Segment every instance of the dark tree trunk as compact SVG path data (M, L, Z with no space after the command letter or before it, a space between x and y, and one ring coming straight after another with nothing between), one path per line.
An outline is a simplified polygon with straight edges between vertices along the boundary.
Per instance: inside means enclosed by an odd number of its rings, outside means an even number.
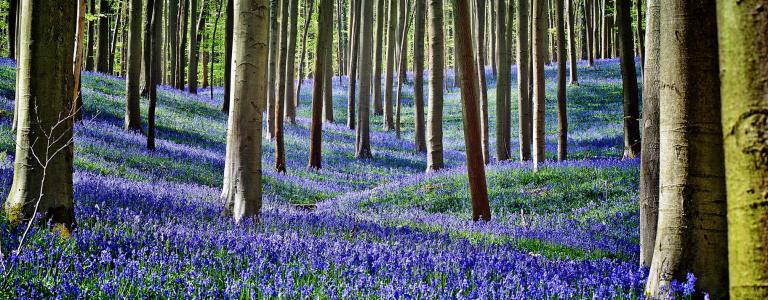
M332 64L332 61L327 60L328 56L323 54L332 50L332 31L326 30L321 30L318 34L318 39L316 45L314 71L315 84L313 85L312 102L312 114L310 130L310 150L309 167L315 169L320 169L322 164L322 131L323 99L326 85L319 82L320 78L325 78L327 74L324 74L327 69L326 64ZM318 28L321 28L333 25L333 0L320 0L319 7ZM339 55L344 55L340 52Z
M141 42L142 18L142 0L131 0L130 3L128 19L129 26L128 55L128 70L126 78L126 108L124 122L124 129L141 132L140 95L141 61L142 46Z
M155 150L155 114L157 102L157 86L161 80L160 75L161 62L162 36L161 32L162 28L162 9L163 5L161 0L147 0L147 11L151 10L151 21L150 32L145 32L145 37L149 37L151 47L150 80L150 84L148 88L149 97L148 118L147 148L150 150Z
M355 129L356 124L355 115L356 93L357 79L358 59L360 43L359 36L361 21L360 15L361 3L362 0L352 0L351 8L354 10L351 12L353 19L351 30L352 34L349 67L349 84L347 122L348 128Z
M99 11L100 16L98 23L98 35L96 63L96 72L109 73L109 46L110 48L109 39L110 32L109 27L109 16L111 13L111 9L107 0L100 0Z
M555 36L556 40L557 60L558 69L557 76L558 87L557 88L558 142L558 160L563 161L567 159L568 124L566 103L567 99L566 90L566 57L565 34L565 21L563 0L555 0L555 6L556 32Z
M384 44L384 40L385 8L385 4L389 0L377 0L376 24L376 39L374 60L373 91L373 97L374 115L383 115L383 99L381 83L382 64ZM422 45L422 54L423 52L423 43Z
M624 101L624 158L636 158L640 153L639 110L639 101L637 77L634 60L634 46L633 39L632 20L630 12L631 6L631 0L616 0L617 16L620 36L619 43L623 87Z
M222 106L222 112L229 113L230 104L231 82L231 70L232 52L233 30L233 21L234 15L233 0L221 0L223 1L227 1L225 25L225 42L224 65L224 94Z
M372 79L372 68L371 64L372 60L373 36L373 0L357 0L360 10L355 26L359 34L355 38L356 47L359 47L360 86L359 93L358 123L356 129L356 151L355 155L357 159L366 159L372 157L370 142L370 123L369 118L370 110L369 106L370 102L371 91L370 87Z
M425 1L417 1L415 3L414 53L413 55L414 67L414 100L415 144L417 152L427 152L425 134L424 95L424 45L426 14L426 5ZM380 84L380 81L374 81L374 84ZM378 54L380 49L376 49Z
M7 23L8 45L9 58L14 59L16 58L16 27L18 4L19 0L9 0L9 4L8 11L6 18Z
M518 132L520 147L520 158L523 162L531 160L531 125L532 112L530 102L531 96L530 81L530 68L529 63L531 54L530 51L531 43L529 37L534 37L535 31L529 35L530 27L528 23L529 17L529 0L518 0L518 6L517 10L518 28L517 38L518 96Z
M198 33L203 25L203 19L202 14L205 9L201 10L201 15L198 19L198 6L197 0L190 0L190 23L189 40L190 38L189 47L189 52L188 83L188 91L192 94L197 94L198 82L198 46L199 38Z
M95 21L89 20L88 21L87 41L86 52L86 70L91 71L95 71L95 66L94 62L95 54L94 48L95 38L96 33L95 30ZM89 12L96 15L95 0L89 0L88 5Z

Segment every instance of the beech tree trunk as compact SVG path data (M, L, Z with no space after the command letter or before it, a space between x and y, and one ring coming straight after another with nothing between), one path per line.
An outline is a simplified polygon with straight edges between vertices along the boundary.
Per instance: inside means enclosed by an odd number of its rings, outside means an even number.
M595 43L594 38L593 13L593 0L583 0L583 9L585 17L585 24L584 24L587 33L586 36L587 37L586 42L587 60L589 68L594 66L594 45Z
M8 11L6 18L7 23L6 27L8 35L8 50L10 59L16 59L16 39L17 15L19 0L9 0L9 4Z
M766 14L767 0L754 0L739 2L721 1L717 2L718 13L720 71L722 82L722 124L724 132L724 143L728 214L728 243L730 270L730 298L735 299L768 299L768 230L768 206L765 198L768 193L768 166L766 142L768 123L768 84L768 18Z
M155 114L157 102L157 85L159 85L161 79L160 70L162 66L161 62L162 36L162 21L163 17L162 10L163 5L161 0L147 0L147 15L151 15L149 32L145 32L145 36L150 42L151 49L150 54L149 72L150 78L148 89L149 102L148 113L148 121L147 148L152 151L156 149L155 142Z
M556 35L555 33L557 56L557 63L558 67L557 78L558 85L557 89L558 141L558 160L563 161L567 159L568 125L566 100L567 102L566 85L566 67L565 24L564 9L563 0L555 0Z
M124 122L124 128L127 130L142 132L140 108L140 90L142 43L142 38L141 34L142 26L142 0L131 0L130 3L128 19L129 24L128 49L126 85L126 108Z
M333 71L333 57L332 53L333 49L332 45L328 45L330 46L326 46L326 51L323 53L326 57L324 63L325 68L322 79L322 84L324 85L323 92L323 122L330 123L334 123L335 121L333 105L333 93L332 89ZM328 40L332 40L332 36L328 36ZM330 17L332 23L332 17ZM327 43L333 43L331 41Z
M295 61L298 30L298 0L290 0L289 20L288 37L288 46L287 50L285 78L284 78L286 87L284 103L285 107L284 114L290 124L296 124L295 87Z
M4 209L9 222L16 226L34 217L36 212L44 215L43 223L61 224L71 228L75 222L73 199L73 152L72 135L73 127L72 96L74 83L73 72L73 56L77 0L49 1L22 0L20 4L22 8L19 23L18 82L19 98L14 170L13 181ZM34 156L51 159L42 165ZM61 147L60 153L50 155ZM49 134L53 139L45 137Z
M333 63L329 55L324 53L332 51L332 31L326 30L319 30L316 44L315 57L314 83L313 85L310 134L310 144L309 167L315 169L320 169L322 164L322 124L323 106L325 93L329 85L325 84L320 84L320 80L326 81L329 74L325 74L329 69L333 69L328 66ZM330 28L327 26L333 26L333 0L320 0L319 5L318 28ZM338 53L338 55L343 55L343 53Z
M221 0L223 1L227 1L225 24L225 41L224 64L224 91L222 107L222 112L229 113L231 89L232 85L231 78L232 56L233 46L232 42L234 38L233 36L234 2L236 0Z
M176 49L177 53L176 77L175 88L184 91L186 79L185 68L186 70L186 62L187 32L189 23L190 7L189 0L183 0L179 10L178 31L178 48Z
M289 0L281 0L280 21L279 61L277 66L278 72L278 88L276 101L274 106L273 117L275 132L275 170L279 172L286 172L284 137L284 109L287 89L285 80L287 71L287 56L288 44L287 40L288 36Z
M508 47L506 40L506 26L507 6L504 0L498 0L496 3L496 30L497 70L498 74L496 86L497 86L496 109L496 158L500 161L511 159L511 152L510 121L508 117L510 116L510 65Z
M370 98L372 77L372 58L373 36L372 23L374 22L373 15L373 0L359 0L361 8L360 16L356 19L361 23L354 25L360 29L359 34L355 39L357 44L359 41L359 56L360 80L358 118L358 123L356 129L356 159L362 159L371 158L372 156L370 145L370 123L369 118L370 110L369 106L370 102Z
M110 33L109 26L109 16L111 13L111 9L107 0L100 0L99 8L98 35L96 59L96 72L107 73L109 72L109 37Z
M480 103L481 123L482 147L483 159L486 165L490 162L490 149L488 104L487 85L487 81L485 71L485 25L486 19L485 14L486 0L474 0L476 15L475 21L476 21L475 31L476 35L476 51L479 92ZM416 59L414 55L414 60Z
M639 126L639 101L637 77L634 59L634 48L632 24L631 9L631 0L616 0L617 16L620 37L619 40L619 48L621 52L620 59L624 100L624 158L632 158L636 157L640 154L641 146Z
M568 31L567 35L568 41L568 52L570 67L570 85L578 85L578 79L576 45L575 41L576 37L574 33L576 25L574 20L576 11L574 11L573 0L564 0L567 1L567 17Z
M383 126L385 130L394 130L393 93L394 66L395 58L395 40L397 35L396 31L397 25L397 9L399 0L391 0L389 4L388 31L387 36L387 55L385 81L384 92L384 115Z
M360 37L359 33L361 29L361 22L360 13L362 0L353 0L350 6L353 11L350 12L353 19L350 30L352 35L351 42L350 57L348 75L349 73L349 88L347 108L347 127L354 130L356 125L355 114L356 114L355 109L357 92L358 66L359 59Z
M166 38L168 41L167 47L169 48L167 52L168 54L168 60L170 64L169 80L167 82L171 85L175 85L177 76L176 71L178 62L177 57L178 53L176 49L178 49L178 23L179 1L168 1L167 10L167 31ZM221 0L226 1L228 0Z
M442 130L443 114L443 108L444 50L443 19L443 0L429 0L428 17L429 55L429 81L428 85L429 91L427 124L427 172L436 171L444 168L443 153L443 134Z
M302 37L302 42L300 59L298 68L299 70L298 82L295 94L295 106L297 109L300 105L300 97L302 85L305 77L305 72L304 74L305 66L305 61L307 50L307 38L309 26L313 15L314 5L314 0L310 0L304 3L308 6L304 10L308 11L305 15Z
M467 168L472 208L473 220L491 221L491 213L489 204L484 162L482 150L481 121L478 97L478 83L473 55L469 8L469 0L453 0L456 17L456 42L458 55L457 60L460 69L465 71L462 76L461 91L464 131L467 159Z
M660 16L660 102L665 107L660 112L660 173L660 191L658 225L654 254L646 289L651 296L658 297L671 280L684 281L688 272L697 277L695 298L702 298L704 293L708 293L712 299L724 299L728 297L728 247L726 223L726 197L724 173L723 136L720 121L720 89L715 0L698 1L688 0L662 0Z
M94 49L96 31L95 28L95 21L91 20L87 20L88 24L87 38L85 68L89 71L95 71L95 53ZM89 0L88 5L88 9L90 14L96 14L96 4L95 0ZM14 0L17 1L22 1L20 0Z
M81 76L83 64L83 39L86 14L86 9L85 0L77 0L78 7L77 8L75 38L74 42L73 73L73 89L72 93L73 109L75 117L74 121L80 120L82 117L82 107L83 105L81 91Z
M533 0L533 23L534 33L532 39L532 52L533 64L532 70L533 76L533 97L534 101L533 106L533 153L534 169L538 169L546 160L545 154L545 110L546 104L544 67L545 63L547 31L548 27L546 16L546 12L548 4L546 0Z
M517 11L517 48L518 101L518 131L520 146L520 158L523 162L531 160L531 127L530 127L532 115L530 101L531 97L530 84L530 71L529 67L530 55L529 51L530 47L529 29L530 27L528 23L529 17L529 0L518 0Z
M388 0L377 0L376 24L376 38L374 50L375 52L374 59L373 92L373 97L374 115L383 115L383 110L381 80L383 52L384 46L384 34L385 4ZM422 45L422 57L423 55L423 43ZM423 31L422 33L422 39L423 37Z
M659 80L660 70L660 26L659 22L660 10L660 0L648 0L646 40L648 44L645 67L643 89L643 137L641 141L640 190L640 265L649 267L652 260L657 231L659 198L659 149L660 145L659 134L659 89L661 84Z
M279 0L270 0L269 46L268 69L267 97L266 116L266 121L268 129L268 136L270 140L274 139L275 133L274 111L277 100L277 78L279 77L277 64L279 59L278 47L279 35L279 16L281 1Z
M188 56L189 58L188 77L188 91L192 94L197 94L198 82L198 29L201 25L197 22L204 20L202 17L198 18L198 5L197 0L190 0L190 11L189 42L189 52ZM204 9L200 11L204 13Z
M404 25L401 29L400 40L398 54L398 81L396 94L397 100L396 106L395 127L396 137L399 139L401 135L401 117L402 95L402 87L407 79L405 70L407 69L407 39L411 16L409 12L411 9L405 7L409 4L404 1L400 3L404 11L402 14L401 20L405 20Z
M425 135L426 125L425 126L424 103L424 62L425 58L424 53L425 24L426 20L426 3L423 1L415 1L414 27L414 48L413 52L414 72L414 100L415 146L417 152L426 152L427 150ZM373 82L377 84L378 80Z
M262 166L261 162L262 116L265 106L266 82L267 71L269 8L267 0L234 0L234 34L232 63L235 80L232 91L230 122L227 142L231 152L226 162L229 166L230 180L225 182L226 200L236 223L251 217L258 217L262 204Z

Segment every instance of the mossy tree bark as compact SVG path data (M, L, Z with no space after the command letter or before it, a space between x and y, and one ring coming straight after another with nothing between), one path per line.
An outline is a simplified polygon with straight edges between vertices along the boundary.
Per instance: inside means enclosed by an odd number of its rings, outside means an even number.
M19 98L13 183L4 207L7 218L13 224L18 224L34 217L35 211L44 214L44 219L54 224L62 224L71 228L75 222L73 195L73 146L72 141L73 119L73 56L77 0L47 1L21 0L22 11L19 22L18 84Z
M717 4L718 10L720 72L722 81L722 123L724 134L726 181L728 200L728 233L730 272L730 296L734 299L768 299L768 146L768 39L768 0L750 0L738 2L719 0Z
M275 144L275 162L274 167L277 172L286 172L284 133L284 113L287 85L285 80L287 71L288 34L289 12L289 0L281 0L280 21L279 59L277 67L278 80L277 85L277 95L272 114L274 124L275 136L274 140Z
M724 176L723 138L720 121L720 90L715 0L698 1L688 0L662 0L660 16L660 92L660 102L665 107L660 112L660 173L660 189L658 229L648 283L646 288L651 296L658 297L671 280L685 281L687 273L692 273L697 277L696 286L697 298L708 292L712 299L725 299L728 294L728 273L726 221L726 200Z
M443 103L444 65L445 58L444 53L443 12L443 0L429 0L428 17L429 57L429 80L428 85L429 91L427 125L427 172L436 171L444 168L443 153L443 134L442 130L443 114Z

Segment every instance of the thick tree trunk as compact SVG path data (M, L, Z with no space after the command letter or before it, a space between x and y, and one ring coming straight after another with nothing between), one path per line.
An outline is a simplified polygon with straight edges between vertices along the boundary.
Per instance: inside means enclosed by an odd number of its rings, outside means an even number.
M724 174L723 139L720 121L720 89L715 0L698 1L688 0L662 0L660 16L660 102L665 106L660 112L660 163L661 167L658 231L648 283L646 289L651 296L660 297L661 290L668 286L671 280L685 281L688 272L697 277L695 298L701 298L705 292L713 299L724 299L728 297L728 246L726 228L726 196Z
M529 67L530 55L529 51L530 47L529 29L530 27L528 23L529 17L529 0L518 0L517 17L517 37L518 99L518 131L520 146L520 158L523 162L531 160L531 129L529 125L531 123L532 113L530 103L531 96L530 85L530 71Z
M142 131L141 123L140 104L140 86L141 70L142 38L141 34L142 26L142 0L131 0L130 3L128 19L129 24L128 51L128 70L126 78L126 108L124 122L124 129L140 132Z
M198 5L197 0L190 0L190 5L189 14L190 18L189 35L189 50L188 58L189 56L188 71L188 91L192 94L197 94L198 82L198 29L201 25L202 17L198 18ZM204 13L204 9L200 11Z
M427 172L436 171L444 168L443 153L443 134L442 130L443 116L443 90L444 46L443 23L443 0L429 0L428 17L429 55L429 81L428 85L429 91L427 124Z
M100 0L99 8L98 35L96 59L96 72L107 73L109 72L109 37L110 33L109 26L109 16L112 12L108 0Z
M570 67L569 69L570 73L570 85L578 85L577 63L576 44L575 40L576 38L575 34L575 29L576 25L574 20L575 16L575 13L573 4L573 0L564 0L569 2L567 2L567 11L568 31L567 35L568 41L568 52Z
M385 130L394 130L393 93L392 93L394 74L395 50L396 29L398 20L397 17L398 0L391 0L389 4L388 31L387 36L387 54L386 69L384 91L384 115L383 126Z
M150 28L150 32L145 32L145 37L150 40L151 50L150 55L151 55L149 67L150 69L150 83L148 87L149 100L148 115L147 149L151 150L155 150L155 114L157 102L157 86L160 82L161 55L162 43L162 21L163 17L162 10L163 5L161 0L147 0L147 11L151 10Z
M328 85L319 83L327 78L325 72L332 68L326 65L332 64L331 56L323 53L332 52L332 31L326 30L320 30L318 34L316 45L315 56L314 84L313 85L310 134L310 144L309 167L315 169L320 169L322 162L322 121L324 97ZM318 28L321 28L333 25L333 0L320 0L319 7L318 24ZM338 55L343 55L343 53L338 53Z
M506 40L506 17L508 8L504 0L500 0L496 2L496 31L497 67L498 76L497 81L496 114L496 158L500 161L511 159L511 150L510 123L508 118L510 109L510 65L508 47Z
M278 66L279 54L278 50L279 32L279 16L281 4L281 0L270 0L269 47L268 70L267 95L266 117L266 121L268 129L268 136L270 140L274 139L275 133L274 111L277 100L277 88L276 88L279 75L278 72Z
M359 33L361 29L361 21L360 13L362 0L353 0L351 4L351 10L352 22L350 31L352 35L351 42L350 57L348 75L349 73L349 87L347 109L347 126L351 129L355 129L356 123L356 114L355 109L357 93L358 66L359 60L360 37Z
M223 1L227 1L225 25L225 40L224 63L224 91L222 107L222 112L229 113L230 107L232 81L231 83L232 51L233 46L232 42L234 38L233 28L234 26L233 22L234 16L234 0L221 0Z
M567 102L566 85L566 66L565 25L564 9L563 0L554 0L555 4L556 34L555 34L557 54L557 63L558 67L557 78L558 85L557 88L557 104L558 126L558 160L563 161L567 159L568 126L566 100Z
M295 62L298 28L298 0L290 0L289 21L287 55L285 68L286 68L284 81L286 86L284 104L285 107L284 112L286 119L292 124L296 124L295 87Z
M383 106L381 80L383 52L384 46L384 34L385 4L389 0L377 0L376 27L376 38L374 50L375 51L374 58L373 92L373 97L374 115L383 115ZM422 45L422 57L423 55L423 43Z
M262 166L261 162L262 150L261 144L262 136L262 116L265 106L266 82L267 70L269 9L267 0L234 0L234 34L232 62L234 77L238 79L233 86L232 93L230 124L227 142L230 146L231 152L226 164L230 165L231 179L223 189L227 189L226 200L236 223L242 222L245 218L258 217L262 204Z
M616 0L617 16L620 36L619 41L619 48L621 52L620 61L622 75L624 102L624 158L632 158L637 157L640 153L641 147L639 124L639 101L637 77L634 59L634 48L632 24L631 11L631 0Z
M358 118L358 123L356 129L356 158L361 159L372 158L370 143L370 122L369 118L370 110L369 106L370 102L372 71L373 29L373 0L359 0L361 8L360 16L357 18L360 24L356 26L360 29L359 34L355 39L359 44L359 57L360 79Z
M485 14L486 0L473 0L476 13L476 25L475 27L476 41L475 45L476 51L480 105L481 121L482 149L483 159L486 165L490 162L490 152L489 123L488 106L487 83L485 71L485 25L486 19ZM416 59L414 55L414 60Z
M643 134L641 142L640 191L640 265L650 267L652 259L657 230L659 198L659 113L660 106L659 102L660 48L660 26L659 22L660 10L660 0L648 0L646 41L648 41L648 52L646 57L645 72L643 88Z
M288 42L289 5L288 0L281 0L280 21L280 34L278 64L277 68L278 70L277 84L278 88L276 101L272 111L275 131L275 170L278 172L286 172L284 137L284 109L286 96L286 81Z
M18 41L20 45L18 55L19 78L18 82L19 98L15 158L13 181L4 209L10 224L19 225L41 212L44 216L43 225L47 220L54 224L62 224L70 228L75 222L73 199L73 160L72 127L73 59L75 21L77 4L76 0L48 1L21 0ZM63 150L52 155L58 148ZM34 157L40 157L41 163Z
M413 89L414 101L415 145L417 152L427 152L425 133L424 96L424 62L425 58L424 53L425 24L426 20L426 3L423 1L415 1L414 40L413 60L414 64L414 85ZM374 81L375 85L379 81Z
M545 152L545 109L546 105L544 68L545 64L545 50L548 26L546 18L547 0L533 0L533 24L534 32L532 38L532 56L533 60L532 75L534 89L533 90L533 113L533 154L534 168L537 169L546 161Z
M467 157L467 168L472 208L473 220L491 221L491 213L489 204L484 162L482 150L481 123L478 96L478 82L475 69L476 64L473 58L469 9L469 0L453 0L456 16L456 42L458 53L457 61L460 69L465 71L461 77L461 92L465 142Z
M722 122L724 133L726 180L728 203L728 234L730 273L730 295L732 299L768 299L768 231L768 207L766 200L768 193L768 167L766 141L768 125L768 84L768 18L766 14L767 0L754 0L739 2L723 1L717 1L722 89Z

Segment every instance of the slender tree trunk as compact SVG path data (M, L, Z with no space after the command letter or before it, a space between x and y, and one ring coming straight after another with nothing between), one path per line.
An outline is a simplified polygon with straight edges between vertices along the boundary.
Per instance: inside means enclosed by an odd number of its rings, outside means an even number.
M86 49L86 70L91 71L95 71L95 53L94 49L96 31L95 28L95 21L91 20L88 20L87 44ZM89 14L96 14L96 4L95 0L89 0L88 4ZM20 0L14 0L17 1L22 1Z
M545 152L545 110L546 104L544 68L545 62L545 50L547 35L547 29L548 25L546 20L547 0L533 0L533 24L534 32L532 38L532 54L533 62L532 75L534 89L533 90L533 113L533 154L534 168L537 169L546 161Z
M108 54L108 71L110 75L115 75L116 73L114 69L115 61L115 57L118 33L120 21L120 15L124 10L121 4L118 8L118 14L114 18L114 26L112 32L111 30L110 46Z
M126 108L124 122L124 129L140 132L142 131L141 123L140 104L140 89L142 41L141 34L142 26L142 0L130 0L128 20L129 24L128 57L128 70L126 78Z
M517 19L517 40L518 96L518 116L519 120L518 125L519 129L518 132L520 144L520 159L523 161L531 160L531 129L529 125L531 123L532 113L530 103L531 96L530 85L530 70L527 62L531 60L529 51L530 47L529 29L530 27L528 23L529 15L529 0L518 0Z
M73 104L74 121L80 120L82 117L82 109L83 105L81 91L81 73L83 66L83 39L86 14L86 9L85 0L77 0L78 6L77 10L75 38L74 42L73 73L74 78L72 98Z
M496 112L496 152L497 160L501 161L510 159L511 155L511 145L510 128L510 123L508 119L510 108L509 104L510 102L510 66L508 49L506 39L506 17L508 8L504 0L498 0L496 8L496 28L497 67L498 76L497 85Z
M766 200L768 193L768 165L766 141L768 106L768 43L768 19L766 15L767 0L744 1L740 3L717 0L722 88L722 123L724 134L726 182L728 200L728 244L730 268L730 295L732 299L768 299L768 216L768 207Z
M660 91L660 102L665 106L660 112L660 175L659 219L654 255L646 288L650 296L658 297L671 280L685 281L687 274L692 273L697 277L694 298L702 298L704 293L708 293L712 299L726 299L728 295L728 248L726 224L726 197L724 173L723 139L720 118L721 109L715 0L698 1L686 0L662 0L660 15ZM629 11L625 2L623 10Z
M198 19L198 5L197 0L190 0L190 5L189 14L190 18L189 37L189 52L188 56L189 58L188 77L188 91L192 94L197 94L198 82L198 30L202 25L203 18L201 15ZM202 8L201 13L205 11Z
M36 212L44 214L43 223L62 224L71 229L75 222L73 199L73 148L72 140L73 122L72 118L73 58L76 10L78 6L76 0L46 1L21 0L18 41L20 45L18 55L19 77L18 84L19 94L18 117L13 182L3 211L12 225L18 225L35 216ZM34 157L40 157L41 163Z
M337 47L337 54L339 79L341 82L341 75L343 75L346 69L346 65L344 60L347 46L347 42L344 35L343 36L343 31L346 27L344 23L345 18L344 14L345 10L342 8L344 7L341 0L337 0L337 23L337 36L338 40ZM332 61L328 63L332 63Z
M299 64L299 70L298 83L295 95L295 107L298 108L300 104L300 97L302 85L305 77L304 69L307 50L307 38L309 26L313 15L314 5L314 0L309 0L306 4L305 12L307 9L308 11L305 16L303 29L302 30L302 42L300 59Z
M186 79L185 71L186 67L186 60L187 34L189 25L190 5L190 0L183 0L182 5L179 10L178 31L178 40L179 42L177 50L177 60L178 62L176 66L176 81L175 83L176 89L184 90Z
M394 74L395 46L396 29L398 20L397 18L398 0L389 1L389 9L387 43L387 56L385 80L384 93L384 115L383 126L385 130L394 130L395 126L394 122L393 101L393 93L392 93Z
M493 78L494 80L498 81L497 59L496 54L497 56L497 51L496 44L497 46L496 38L497 40L496 31L497 33L496 26L497 26L496 15L494 12L494 9L498 0L489 0L489 14L491 19L489 24L490 30L489 29L490 34L490 38L491 62Z
M168 59L170 66L169 78L167 82L171 85L175 85L177 76L176 72L178 61L177 57L178 53L177 51L179 42L177 33L179 25L178 26L179 0L173 1L173 0L168 1L167 20L168 25L167 29L168 49ZM229 0L221 0L225 2Z
M646 56L645 47L645 40L644 42L645 35L644 28L642 25L643 15L642 6L643 0L635 0L636 8L637 20L636 27L638 39L638 49L640 58L641 68L644 72L640 75L644 75L645 65L645 54Z
M486 0L473 0L476 12L476 24L475 28L476 38L476 50L480 104L481 122L481 127L483 159L487 165L490 161L490 149L488 105L487 84L485 69L485 24L486 20L485 15ZM414 60L416 59L414 55Z
M639 126L639 101L637 77L634 61L634 48L631 12L631 0L617 0L617 16L620 36L619 43L619 48L621 51L620 60L622 75L624 102L624 146L625 150L624 155L625 158L632 158L636 157L640 154L641 146Z
M280 21L280 34L278 64L277 68L278 70L278 84L277 96L273 112L272 112L275 125L275 170L278 172L286 172L284 137L284 110L287 87L287 82L285 81L287 69L288 31L289 5L288 0L281 0Z
M279 31L279 16L281 4L281 0L270 0L270 17L269 44L268 73L267 93L266 121L268 129L268 136L270 140L275 139L275 125L274 116L275 106L277 102L277 91L278 65L279 55L278 51Z
M594 34L593 21L594 17L592 13L593 13L593 2L596 0L584 0L583 8L585 16L585 26L587 34L586 46L588 55L588 66L593 68L594 64L594 46L595 42L594 39L595 35Z
M376 27L376 38L374 50L375 52L374 58L373 97L374 115L383 115L383 106L381 80L383 52L384 46L384 32L385 6L384 4L390 0L377 0ZM422 45L422 56L423 54L423 43ZM413 47L417 47L415 43ZM423 31L422 33L422 39L423 37Z
M296 124L295 87L295 62L298 27L298 0L290 0L289 19L288 17L289 24L287 33L288 37L287 52L285 68L285 87L284 110L285 118L292 124Z
M556 42L558 71L557 76L558 85L557 89L558 125L558 160L563 161L567 159L568 125L566 101L567 103L566 84L566 63L565 28L564 5L563 0L555 0L556 35L555 33Z
M324 63L325 68L323 72L323 77L318 77L324 86L323 91L323 115L322 113L323 122L330 123L334 123L335 121L333 105L333 93L332 89L333 71L333 57L332 53L333 47L329 45L324 53L326 57ZM332 34L328 39L328 43L332 43ZM332 26L332 19L331 24Z
M643 137L641 141L640 190L640 265L650 267L657 233L659 198L659 149L660 145L659 134L659 113L660 106L659 102L660 48L660 26L659 22L660 10L660 0L648 0L646 40L649 44L645 67L645 72L643 88Z
M577 62L576 48L575 39L576 37L574 33L575 31L575 20L574 22L575 13L573 4L573 0L564 0L567 1L567 13L568 31L567 35L568 41L568 52L570 67L570 85L578 85Z
M109 26L109 16L111 13L111 9L107 0L100 0L99 8L98 35L96 59L96 72L107 73L109 72L109 37L110 33Z
M426 128L424 110L424 63L425 58L424 53L424 46L426 15L426 5L425 1L419 1L415 1L414 40L413 60L414 64L414 89L413 93L414 97L415 146L417 152L426 152L427 150L425 135ZM375 85L379 81L374 81Z
M201 51L200 56L201 54L201 65L202 79L201 77L202 83L202 88L205 89L209 87L209 70L208 66L209 60L209 56L210 56L207 51ZM206 43L206 41L210 38L206 35L203 36L203 42L202 40L201 45ZM208 43L213 43L213 40Z
M427 172L436 171L444 168L443 153L443 134L442 130L443 116L443 90L444 46L443 23L443 0L429 0L428 17L429 57L429 80L428 84L429 92L427 124Z
M315 169L320 169L322 162L322 120L324 97L328 84L319 84L322 79L324 82L328 74L324 73L330 69L327 65L333 63L329 55L324 53L332 51L332 31L326 30L319 30L317 41L316 40L314 80L312 98L312 113L310 135L310 144L309 167ZM318 28L328 28L328 26L333 26L333 0L320 0L319 5ZM337 53L341 56L344 53ZM342 6L337 8L341 10Z
M491 213L489 204L484 162L482 150L481 123L478 96L478 81L475 70L476 63L474 62L473 55L469 9L469 0L452 0L455 9L456 19L456 42L458 53L457 61L460 69L465 71L461 78L461 92L465 142L467 157L467 168L472 208L473 220L491 221Z
M404 1L400 4L405 10L401 19L404 20L404 26L401 31L399 48L398 53L398 80L396 96L397 97L395 123L395 128L396 136L399 140L401 133L401 117L402 95L402 87L407 79L405 70L407 69L407 40L411 16L410 9L405 7L409 4Z
M360 16L357 17L358 23L354 25L359 28L359 35L355 37L356 43L359 43L359 54L360 80L358 116L358 123L356 129L356 159L363 159L372 158L370 143L370 123L369 119L370 109L369 107L371 95L372 69L373 25L373 0L358 0L360 7Z
M16 59L16 21L16 17L18 8L19 0L9 0L8 13L6 17L7 21L7 27L6 27L8 35L8 50L10 59Z
M223 188L227 189L226 202L237 224L246 218L254 217L258 218L262 204L262 166L261 162L262 150L262 116L265 106L266 83L267 71L269 8L267 0L234 0L234 34L232 62L234 77L238 79L233 86L232 97L228 142L232 151L228 160L231 180Z
M151 48L151 57L149 66L150 70L150 84L148 88L149 99L148 116L147 148L152 151L156 149L155 142L155 114L157 102L157 85L159 85L161 78L160 78L162 38L161 29L162 31L162 9L163 5L161 0L147 0L147 11L151 11L150 27L150 32L145 32L145 37L149 37Z
M223 1L227 1L225 24L225 40L224 63L224 91L222 108L222 112L229 113L230 107L232 81L231 83L232 51L233 46L232 42L234 38L233 28L234 26L233 22L234 16L234 0L221 0Z
M361 29L361 19L360 14L362 0L353 0L351 4L351 12L352 22L350 32L351 30L351 46L348 75L349 73L349 88L347 108L347 126L351 129L355 129L356 123L356 114L355 109L357 93L358 68L360 45L359 33Z

